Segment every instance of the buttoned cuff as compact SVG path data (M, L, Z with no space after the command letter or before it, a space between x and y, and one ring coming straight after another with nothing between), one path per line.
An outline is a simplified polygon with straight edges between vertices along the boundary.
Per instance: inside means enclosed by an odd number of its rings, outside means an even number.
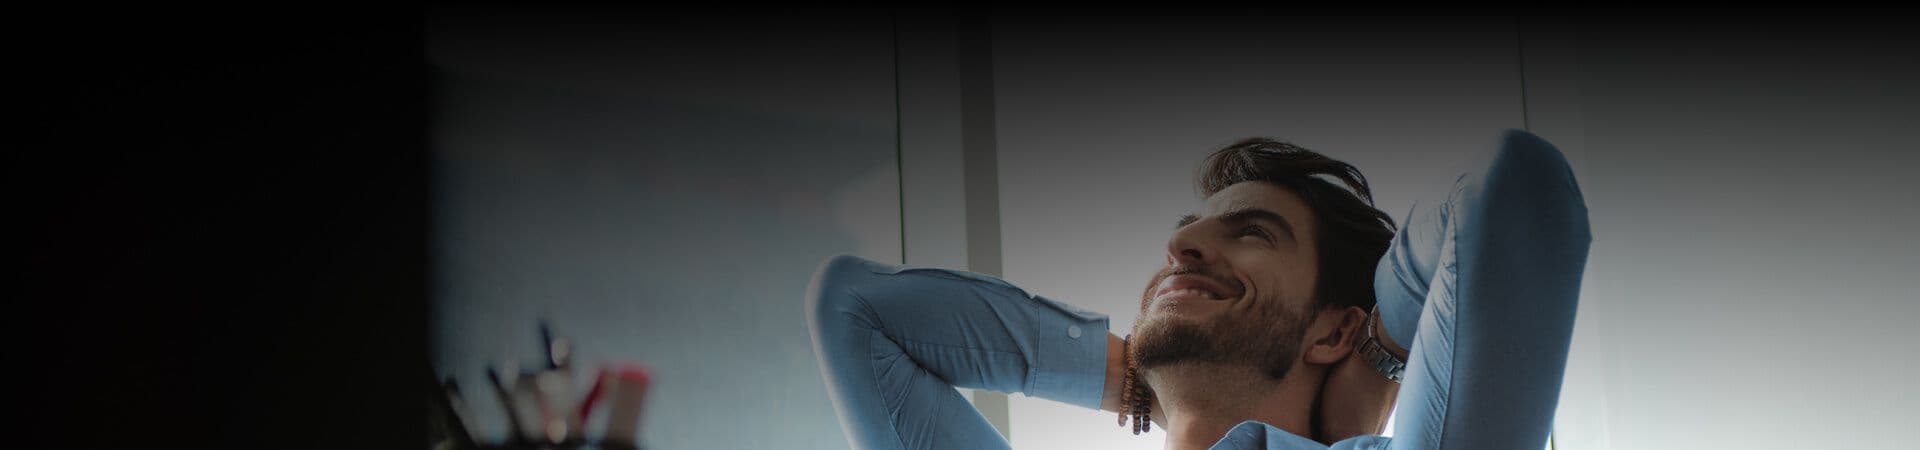
M1036 353L1030 367L1027 395L1098 410L1102 399L1106 372L1106 357L1109 320L1106 316L1034 295L1035 300L1064 314L1042 314L1030 336L1035 336Z

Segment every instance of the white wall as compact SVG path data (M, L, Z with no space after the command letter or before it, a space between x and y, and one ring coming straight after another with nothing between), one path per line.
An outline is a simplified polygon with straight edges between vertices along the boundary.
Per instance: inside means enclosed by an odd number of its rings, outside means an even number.
M1920 311L1911 283L1920 270L1920 247L1907 230L1920 216L1911 170L1920 162L1913 131L1920 121L1920 63L1911 26L1866 16L1837 18L1814 15L1791 20L1761 18L1580 20L1576 30L1552 33L1575 47L1562 61L1578 86L1543 118L1566 126L1543 134L1551 141L1583 141L1589 163L1582 174L1595 236L1558 428L1561 449L1768 449L1900 447L1896 437L1920 420L1912 405L1920 396L1910 324Z
M666 449L845 449L847 444L832 413L802 319L801 296L815 266L829 255L845 252L896 263L901 257L891 26L884 15L796 21L775 17L649 13L643 9L501 10L439 9L429 15L427 56L434 72L432 112L434 305L430 335L436 371L459 380L488 440L505 439L504 417L486 387L485 365L506 358L530 363L540 356L535 320L544 317L576 342L576 362L586 368L623 360L647 365L655 377L642 432L645 446Z

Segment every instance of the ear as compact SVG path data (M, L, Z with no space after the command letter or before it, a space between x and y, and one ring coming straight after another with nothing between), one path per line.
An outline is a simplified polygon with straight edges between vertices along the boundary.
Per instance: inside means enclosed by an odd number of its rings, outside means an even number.
M1308 344L1302 353L1306 363L1325 365L1336 363L1352 355L1358 342L1357 337L1367 323L1367 312L1363 309L1351 306L1343 308L1322 311L1314 320L1308 331Z

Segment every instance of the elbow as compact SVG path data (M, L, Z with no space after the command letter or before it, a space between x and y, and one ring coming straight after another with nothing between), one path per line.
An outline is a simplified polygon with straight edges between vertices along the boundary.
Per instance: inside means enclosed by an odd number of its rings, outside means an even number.
M839 329L850 325L850 319L865 309L860 307L858 298L854 293L854 289L864 278L873 275L867 267L869 262L858 257L843 254L828 258L819 265L811 279L805 295L804 306L807 325L816 337L824 330Z
M1486 168L1482 195L1488 203L1523 211L1544 231L1567 243L1586 247L1591 240L1587 207L1571 167L1560 150L1537 135L1521 130L1507 130Z
M1537 135L1521 130L1507 130L1486 169L1489 189L1520 190L1541 193L1550 200L1584 207L1584 200L1570 165L1561 151Z

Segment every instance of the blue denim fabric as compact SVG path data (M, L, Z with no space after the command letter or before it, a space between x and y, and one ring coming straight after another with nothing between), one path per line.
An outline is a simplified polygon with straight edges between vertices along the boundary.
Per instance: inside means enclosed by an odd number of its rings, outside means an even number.
M1438 200L1415 204L1376 271L1376 296L1391 337L1411 351L1396 411L1392 449L1451 449L1542 448L1550 430L1571 337L1580 286L1591 238L1585 201L1562 154L1549 143L1525 131L1512 130L1448 190L1434 193Z
M1393 439L1367 435L1336 442L1332 449L1539 449L1548 433L1563 371L1590 238L1585 202L1561 153L1529 132L1511 130L1478 164L1411 210L1376 271L1376 291L1389 336L1412 351L1399 399ZM996 278L960 271L887 265L842 255L824 262L810 287L807 303L810 329L832 399L852 446L861 449L1007 448L1007 444L952 387L1012 392L1097 409L1104 382L1106 317L1033 295ZM1260 422L1246 421L1231 429L1213 449L1324 449L1329 447Z
M1099 408L1104 383L1108 322L1105 316L1032 295L998 278L962 271L889 265L845 255L826 260L816 274L807 299L809 326L830 395L853 449L973 449L1008 448L1008 444L953 387L1020 393L1089 408Z

